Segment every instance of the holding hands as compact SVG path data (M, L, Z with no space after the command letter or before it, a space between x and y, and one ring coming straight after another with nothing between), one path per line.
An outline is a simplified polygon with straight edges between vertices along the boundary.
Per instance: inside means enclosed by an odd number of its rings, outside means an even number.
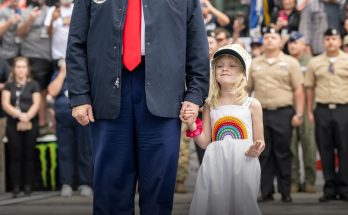
M195 122L198 115L199 110L199 106L191 102L185 101L186 102L182 102L182 106L179 117L183 123L187 124L189 130L195 130L196 128Z

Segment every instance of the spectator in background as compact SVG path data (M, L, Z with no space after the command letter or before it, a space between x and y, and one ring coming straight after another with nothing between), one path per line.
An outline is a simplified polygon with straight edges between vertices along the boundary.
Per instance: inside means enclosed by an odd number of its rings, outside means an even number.
M213 31L217 28L219 27L223 27L229 24L230 22L230 20L228 16L214 7L209 0L200 0L201 4L201 7L204 20L207 32L209 30Z
M209 48L209 50L210 62L213 58L213 55L217 49L218 48L218 44L216 38L215 38L216 36L214 31L207 31L207 36Z
M343 36L348 35L348 17L344 19L343 24Z
M230 44L239 44L245 48L245 44L244 42L240 40L240 35L242 31L246 28L245 23L245 17L241 15L239 15L235 17L233 21L233 32Z
M8 139L8 150L10 165L9 170L13 191L13 197L15 198L19 195L22 182L24 183L24 191L25 195L30 195L34 170L34 160L35 150L34 148L38 134L38 122L37 115L40 104L40 99L39 86L37 82L30 79L30 69L28 59L23 57L16 57L14 61L9 81L2 92L2 106L7 115L6 135Z
M82 196L89 196L93 193L90 187L91 183L92 171L90 140L91 136L90 131L90 126L86 126L84 127L74 120L69 105L66 75L65 57L70 23L72 13L74 5L72 0L60 0L60 5L51 7L46 18L45 23L49 35L52 39L52 56L54 64L54 68L55 72L52 78L52 82L48 85L48 94L55 98L55 114L57 125L56 133L58 142L59 157L58 158L59 162L60 182L62 185L61 196L66 197L70 197L73 191L72 186L73 184L74 166L75 160L77 163L78 174L80 186L77 188Z
M279 31L282 38L282 43L284 47L283 51L288 54L287 46L287 42L289 38L289 34L293 31L298 31L300 20L300 13L296 8L296 0L281 0L280 5L280 7L275 7L272 12L271 17L271 25L278 31Z
M252 41L250 45L251 49L252 58L255 58L261 56L263 51L262 41L262 37L261 37L257 40Z
M299 30L304 37L306 41L308 52L311 52L315 56L320 54L324 51L323 38L324 33L327 28L327 21L323 3L322 0L306 0L301 8L304 7L301 13L301 18L299 28Z
M229 43L229 39L230 35L228 31L226 29L222 28L218 28L214 31L215 35L215 38L217 42L218 46L218 48L219 48L228 44Z
M60 66L60 70L56 71L52 79L53 80L48 87L48 94L55 98L55 108L56 124L57 128L56 132L58 144L58 154L60 182L62 185L61 196L66 197L71 197L73 190L72 188L74 172L74 166L77 166L79 182L80 186L78 188L81 196L90 196L92 193L92 189L90 188L92 175L91 148L90 150L91 142L90 126L81 126L72 116L71 109L69 105L67 84L66 77L66 69L65 64ZM75 161L77 165L74 165Z
M291 144L292 128L302 124L304 103L303 78L299 64L296 59L281 52L281 37L274 28L268 27L263 30L263 41L264 51L263 55L253 60L250 70L248 81L248 90L250 94L254 92L256 97L261 103L263 110L264 127L265 135L266 148L259 157L262 171L261 180L261 194L260 201L273 201L274 186L273 182L276 175L280 194L281 193L283 202L291 202L290 190L291 182Z
M307 117L306 111L304 111L303 124L293 130L291 147L292 157L291 186L290 192L296 192L303 191L308 193L312 193L316 192L315 184L316 176L316 147L314 137L314 129L313 125L308 122ZM288 46L289 52L291 56L297 59L301 66L301 69L304 76L306 71L308 63L311 57L306 51L306 47L305 40L302 34L294 30L290 35ZM304 183L301 182L300 169L300 161L303 161L304 171ZM302 159L299 158L299 145L301 145L302 151Z
M348 76L348 69L347 65L348 59L348 55L340 50L341 44L341 36L338 30L330 28L325 33L324 39L325 49L325 53L314 58L308 64L305 82L307 99L307 107L308 119L311 124L315 126L315 133L318 150L320 155L325 183L323 191L323 196L319 198L320 203L338 199L348 202L348 149L347 145L348 141ZM339 161L337 169L335 163L335 151L337 151ZM314 101L317 107L314 110Z
M346 35L345 37L344 35L343 42L343 51L346 53L348 53L348 35Z
M74 5L72 0L60 0L60 5L52 6L49 10L45 20L45 26L47 27L47 31L49 36L52 40L51 45L51 55L53 60L54 70L59 72L60 66L64 64L64 62L66 55L67 44L70 22L72 13Z
M2 38L2 42L0 44L0 57L7 60L11 65L13 60L13 59L18 56L19 52L20 39L16 36L16 32L18 24L20 20L22 11L19 7L18 0L11 0L8 6L0 10L0 37Z
M344 0L342 10L342 16L344 19L348 18L348 0Z
M6 121L5 115L1 106L0 104L0 168L4 167L5 165L5 146L3 142L3 139L5 135ZM9 63L5 60L0 58L0 92L4 89L5 83L6 83L8 79L8 75L10 71ZM5 173L4 171L0 171L0 193L5 191L3 185L5 185Z
M328 25L328 27L333 28L338 30L341 36L343 34L343 30L342 25L343 20L341 6L341 0L323 0L324 4L324 7L326 14Z
M23 13L22 19L18 26L17 31L17 35L22 38L22 40L20 52L22 56L28 57L31 65L33 79L39 83L42 100L39 113L39 117L40 135L43 135L48 132L47 117L47 105L46 103L47 87L50 81L53 72L51 60L51 50L50 39L48 34L47 29L44 25L45 19L48 13L48 8L45 3L45 0L35 0Z

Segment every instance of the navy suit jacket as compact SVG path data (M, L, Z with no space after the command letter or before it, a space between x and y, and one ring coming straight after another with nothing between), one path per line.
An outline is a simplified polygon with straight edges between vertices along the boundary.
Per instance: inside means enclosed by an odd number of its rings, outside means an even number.
M178 117L182 101L190 101L201 106L207 95L209 86L209 55L207 39L199 0L142 0L145 23L145 86L147 106L150 112L156 116L173 118ZM119 115L122 83L122 40L127 0L75 0L75 4L70 27L66 60L67 64L67 75L70 103L72 107L84 104L92 104L95 119L110 119L115 118Z

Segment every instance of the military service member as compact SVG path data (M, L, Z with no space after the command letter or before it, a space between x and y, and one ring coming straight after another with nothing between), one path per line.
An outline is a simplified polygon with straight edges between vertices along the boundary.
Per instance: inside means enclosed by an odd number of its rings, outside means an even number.
M304 101L303 78L299 64L296 59L281 52L281 38L278 32L273 28L268 27L263 29L263 41L264 51L263 55L254 59L250 71L248 82L248 89L250 93L254 92L256 97L261 103L263 109L264 125L266 148L260 157L260 161L262 173L261 180L261 194L260 201L266 201L273 200L273 191L274 193L273 181L276 174L277 177L278 187L281 194L283 202L291 202L290 190L291 178L291 152L290 148L291 144L292 129L302 124L303 118Z
M292 156L292 167L291 176L292 180L291 187L291 192L296 192L303 191L308 193L312 193L316 192L315 184L316 176L316 147L314 137L314 128L312 124L308 122L307 118L307 114L305 112L304 117L304 123L300 126L294 129L293 132L291 148ZM288 49L291 56L297 59L301 66L301 69L304 75L305 74L309 60L311 59L311 55L306 52L306 44L304 36L300 32L295 31L290 34L290 37L288 43ZM303 160L304 172L304 183L301 182L300 171L300 160ZM300 159L299 154L299 145L301 145L302 151L302 159Z
M315 133L317 145L320 154L325 182L324 189L324 194L318 201L325 201L334 200L339 197L341 200L348 201L348 108L348 55L341 51L340 48L342 42L338 30L329 28L324 35L324 39L325 53L314 58L309 62L307 70L305 82L307 98L307 104L308 118L311 123L315 125ZM335 149L337 150L339 159L338 171L335 171ZM316 107L313 113L313 104L315 100Z

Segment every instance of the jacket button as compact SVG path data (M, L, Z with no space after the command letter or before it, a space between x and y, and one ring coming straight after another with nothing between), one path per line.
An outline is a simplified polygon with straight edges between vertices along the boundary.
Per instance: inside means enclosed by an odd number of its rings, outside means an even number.
M112 47L115 49L118 47L116 46Z
M150 86L150 82L146 82L146 85L149 86Z

